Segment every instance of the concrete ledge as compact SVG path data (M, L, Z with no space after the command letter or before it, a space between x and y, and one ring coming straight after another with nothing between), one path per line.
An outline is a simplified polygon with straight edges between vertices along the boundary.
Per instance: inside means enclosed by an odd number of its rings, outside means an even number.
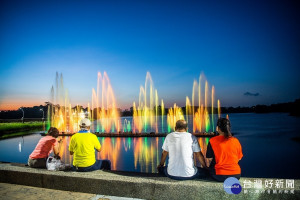
M130 173L126 172L111 172L97 171L85 173L73 172L64 172L60 171L54 172L41 169L34 169L22 166L17 166L12 164L0 163L0 182L38 187L61 190L79 192L107 195L147 199L290 199L300 199L300 180L295 180L294 187L294 194L289 193L275 194L262 193L261 191L266 189L264 187L258 190L253 188L248 189L248 193L243 193L243 191L237 195L231 195L226 193L223 188L223 183L219 183L207 180L196 179L191 181L176 181L165 177L161 177L157 174ZM242 178L240 181L243 188L243 180L249 180L253 182L255 178Z

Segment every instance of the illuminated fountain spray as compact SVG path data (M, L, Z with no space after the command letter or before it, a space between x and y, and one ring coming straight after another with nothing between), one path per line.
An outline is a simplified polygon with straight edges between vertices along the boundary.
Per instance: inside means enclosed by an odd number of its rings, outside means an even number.
M161 133L164 133L165 129L164 131L164 111L165 113L164 103L162 99L161 102Z
M51 92L51 98L49 103L48 104L48 115L47 130L48 130L50 126L55 127L61 132L70 133L74 133L78 131L78 125L80 120L85 117L85 115L81 106L77 106L73 108L72 107L70 103L68 95L68 91L64 88L63 79L63 75L61 74L56 73L55 89L52 85Z
M210 90L208 83L203 74L201 74L199 78L199 82L198 83L195 79L193 83L192 98L192 103L188 97L186 97L186 117L188 122L188 116L192 114L193 131L194 133L201 132L207 132L211 131L214 132L215 130L215 115L214 117L215 108L214 106L216 105L215 100L215 89L213 85ZM220 106L220 102L218 99L217 103L218 111L218 117L220 118L221 113Z
M188 130L193 133L206 132L214 132L216 119L221 117L221 106L220 101L215 99L215 90L214 86L209 87L209 85L203 74L199 76L199 83L196 79L193 83L192 98L186 97L186 101L185 110L180 108L175 104L165 114L165 108L163 100L159 100L158 93L154 86L151 74L147 72L144 86L140 86L139 99L138 105L133 101L133 116L131 121L130 119L121 120L119 111L117 107L116 100L109 78L106 72L102 74L98 71L97 78L97 89L92 89L92 103L85 109L78 105L72 108L68 97L68 93L63 84L63 76L56 73L55 87L51 88L51 100L48 107L48 127L51 126L57 127L61 132L72 133L76 133L79 127L78 125L80 120L86 117L93 121L91 130L94 132L109 133L125 132L142 133L148 133L152 132L161 133L174 131L176 121L180 119L185 119L188 123L192 125L192 130Z
M92 119L95 119L94 126L94 131L99 132L111 133L115 132L119 132L121 127L120 122L119 112L117 108L115 96L112 87L110 83L110 79L105 71L102 76L100 72L98 72L97 83L97 91L94 90L96 89L92 89ZM127 125L126 130L131 127Z
M218 102L218 118L221 118L221 107L220 100L218 100L217 104Z
M175 104L174 103L174 107L169 108L167 117L168 131L169 132L170 132L175 130L176 122L179 120L184 120L184 117L182 109Z
M152 131L158 132L158 114L159 110L158 109L159 105L158 104L159 102L157 90L154 88L154 84L153 83L152 78L149 72L148 71L146 75L145 86L140 86L139 101L138 107L134 101L133 104L133 124L132 129L134 133L138 133ZM162 100L160 109L161 109L162 113L164 109L164 105Z
M125 119L123 123L123 131L124 133L132 131L131 130L131 124L129 120Z

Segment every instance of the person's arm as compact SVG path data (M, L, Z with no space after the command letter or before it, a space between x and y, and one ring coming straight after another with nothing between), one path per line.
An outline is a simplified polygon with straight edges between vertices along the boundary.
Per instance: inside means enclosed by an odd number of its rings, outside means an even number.
M163 167L168 154L168 152L164 150L163 151L161 156L161 160L159 165L157 166L159 167Z
M100 152L101 150L101 146L98 150L97 148L96 151Z
M210 167L211 163L213 160L215 156L214 157L214 152L212 148L210 141L207 146L206 157L208 161L208 163L207 167Z
M57 142L53 147L53 151L55 156L59 156L60 148L62 140L63 139L58 140Z
M58 145L54 145L53 148L54 155L57 156L59 155L59 150Z
M167 135L164 141L162 148L163 151L162 152L160 164L156 167L158 168L163 167L165 163L169 150L168 146L168 142L170 135Z
M210 167L211 163L213 159L214 158L207 158L208 162L207 167Z
M73 147L74 145L74 140L73 140L75 135L74 134L71 138L69 145L69 151L70 155L73 155L74 153Z
M199 152L194 152L194 157L198 158L196 159L200 161L198 162L200 162L202 167L205 168L207 168L205 160L203 155L201 151Z
M201 151L201 149L197 138L193 135L192 134L193 144L192 143L193 156L195 165L196 167L196 160L198 160L203 168L206 168L206 165L204 157Z
M101 145L96 135L95 134L94 141L94 146L96 150L96 151L100 152L101 150Z

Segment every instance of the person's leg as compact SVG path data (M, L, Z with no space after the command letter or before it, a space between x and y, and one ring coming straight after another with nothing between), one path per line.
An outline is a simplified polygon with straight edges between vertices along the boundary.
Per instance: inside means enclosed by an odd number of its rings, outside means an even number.
M210 173L209 169L208 169L197 167L198 171L197 174L198 172L198 178L208 178L210 175Z
M102 162L100 160L96 160L96 161L93 165L86 167L78 167L77 166L76 171L81 172L88 172L98 170L100 169Z
M220 176L221 175L216 175L215 168L212 166L211 166L208 168L210 176L213 180L215 180L219 182L223 182L223 178L225 181L224 177Z
M77 170L76 166L71 166L71 171L77 171Z
M237 174L239 175L235 175L233 176L239 180L241 176L241 174Z
M164 174L168 177L175 180L191 180L197 178L199 176L198 172L194 175L190 177L185 177L173 176L169 174L168 175L167 168L166 166L164 169Z
M78 167L76 168L78 172L87 172L101 169L106 170L111 170L111 164L110 160L96 160L96 162L92 165L88 167Z
M28 158L28 165L29 167L33 167L34 163L33 164L34 161L30 158Z
M33 168L46 168L46 164L47 158L33 159L29 158L28 161L28 165Z
M99 160L102 162L100 168L102 170L111 170L111 164L110 160Z
M212 178L217 181L219 182L223 182L227 179L222 175L218 175L212 174Z
M157 168L160 175L166 176L165 169L167 167L163 166L161 167L159 167Z
M227 178L232 177L239 179L240 179L240 174L232 175L217 175L213 174L212 177L216 180L220 182L224 182Z

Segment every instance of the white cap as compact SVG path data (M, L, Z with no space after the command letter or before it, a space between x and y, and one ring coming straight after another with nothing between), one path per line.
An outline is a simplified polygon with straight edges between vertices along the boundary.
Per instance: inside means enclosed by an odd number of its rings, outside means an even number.
M91 125L91 121L89 119L85 118L81 120L79 124L80 126L87 127Z

